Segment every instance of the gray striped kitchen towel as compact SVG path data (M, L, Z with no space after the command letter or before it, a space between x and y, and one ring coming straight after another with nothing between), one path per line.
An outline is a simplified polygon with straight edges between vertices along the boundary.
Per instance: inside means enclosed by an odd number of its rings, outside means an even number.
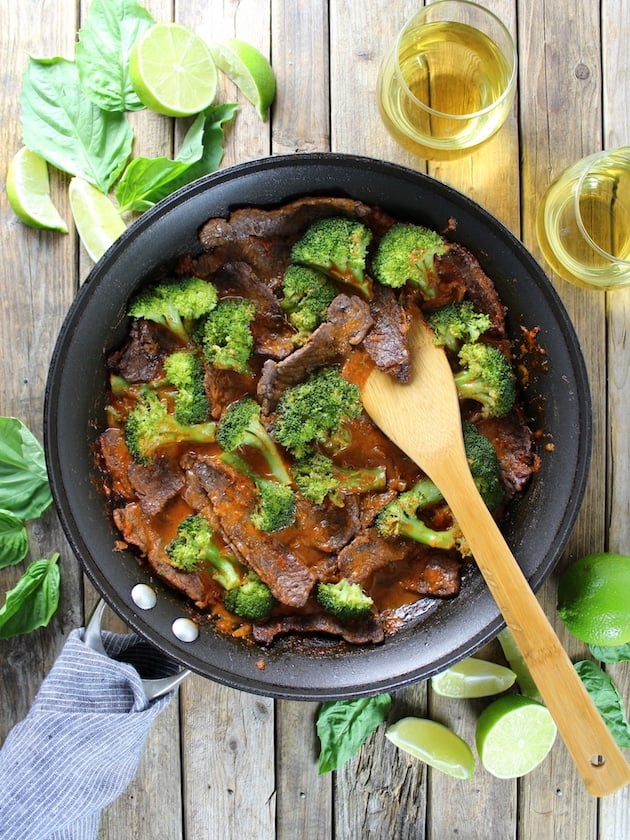
M94 840L97 836L101 810L124 791L135 775L147 734L153 722L170 701L173 693L148 703L140 674L147 679L165 675L165 657L134 634L101 633L109 658L84 645L81 628L71 632L60 654L42 685L26 718L11 730L0 752L0 840Z

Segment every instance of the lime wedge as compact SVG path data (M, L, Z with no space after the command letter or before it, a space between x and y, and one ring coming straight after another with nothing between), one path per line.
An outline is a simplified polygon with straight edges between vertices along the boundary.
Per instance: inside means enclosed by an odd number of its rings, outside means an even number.
M276 92L276 82L274 72L267 58L254 46L238 39L230 38L220 43L212 45L210 49L217 67L234 82L243 94L255 107L262 120L266 120Z
M200 36L180 24L170 23L157 23L145 31L136 42L130 55L129 72L132 85L141 102L150 109L161 114L174 117L182 117L196 114L206 109L215 99L218 83L218 73L208 46Z
M473 776L475 764L473 753L467 743L449 728L435 721L413 717L404 717L387 728L385 735L394 745L423 762L451 776L461 779L469 779Z
M516 680L521 694L536 699L540 699L540 694L534 681L527 665L509 629L505 628L497 636L506 659L510 667L516 673Z
M536 768L548 754L554 742L557 732L556 726L547 708L538 702L520 695L507 695L493 701L481 714L477 722L476 735L476 744L479 757L485 769L496 777L504 779L521 777Z
M48 169L46 161L42 157L23 146L16 154L9 165L6 181L6 190L9 203L16 216L24 223L35 228L54 230L67 233L68 227L51 200Z
M91 259L96 262L126 228L125 224L111 200L102 192L81 178L75 177L70 180L69 191L70 204L75 224L80 237Z
M516 677L515 673L508 668L494 663L472 657L460 662L431 678L431 688L439 695L455 698L476 698L503 693L514 684Z

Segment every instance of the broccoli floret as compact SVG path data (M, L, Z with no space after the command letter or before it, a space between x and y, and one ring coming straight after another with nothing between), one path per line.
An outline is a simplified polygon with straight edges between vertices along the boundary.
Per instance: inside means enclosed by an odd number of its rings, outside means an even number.
M303 344L314 330L326 319L327 309L337 294L337 289L330 279L320 271L300 265L290 265L286 270L283 277L282 286L283 297L281 301L281 306L289 322L296 329L295 344Z
M303 381L285 390L278 404L272 434L275 440L298 457L306 455L312 443L326 444L341 428L348 420L358 417L362 410L359 387L343 378L338 368L328 367L314 371Z
M247 396L227 406L219 421L217 429L217 441L224 451L232 452L246 446L255 448L264 458L272 475L282 484L289 485L292 481L291 476L284 463L281 455L275 443L261 422L261 409L259 405L252 397Z
M495 346L482 343L464 344L457 355L462 368L453 375L460 399L471 399L481 404L481 415L485 417L502 417L508 414L514 404L515 396L514 375L507 357Z
M242 575L235 557L227 551L221 549L216 545L211 525L203 515L193 514L184 519L178 526L176 537L167 545L166 550L170 563L175 567L187 572L197 571L208 564L210 573L215 580L228 591L241 584Z
M217 292L212 284L197 277L189 277L184 279L164 281L143 290L134 297L128 309L128 315L135 318L141 318L162 324L167 327L184 342L188 341L195 323L214 309L217 303Z
M262 582L256 573L250 571L244 583L226 593L223 603L229 611L243 618L254 621L267 617L277 603L268 586Z
M435 257L444 253L447 249L447 243L438 233L426 227L405 223L396 223L386 232L379 243L372 261L372 274L382 284L397 289L407 283L418 288L427 300L436 297L438 286L438 278L434 263Z
M312 452L295 461L293 468L294 481L304 498L316 504L321 504L327 496L334 505L343 506L345 494L356 494L386 489L386 470L384 466L352 469L338 466L327 456L318 452Z
M291 261L316 269L355 288L368 299L372 295L371 280L365 273L368 247L372 239L372 231L359 221L341 216L334 216L315 221L294 245L291 252Z
M469 553L464 541L463 534L455 523L451 528L441 531L431 529L418 515L420 511L443 500L442 494L430 479L422 479L410 489L401 493L398 497L387 505L377 516L375 524L378 532L385 537L406 537L433 548L446 550L455 549L464 554Z
M467 458L474 481L487 507L491 510L498 508L505 498L505 491L501 479L500 467L496 451L492 443L471 423L463 423L463 435Z
M177 390L174 396L174 415L176 420L181 423L187 425L208 421L210 406L204 385L204 368L201 361L194 351L186 350L173 352L167 359L164 365L164 373L166 378Z
M431 312L427 317L427 322L435 334L435 343L457 353L463 344L476 342L479 338L491 326L491 320L487 314L478 312L470 301L463 301L450 303Z
M316 592L316 599L325 610L343 622L358 620L365 618L371 613L373 605L373 599L365 593L359 584L351 582L345 577L334 583L319 583Z
M179 442L202 443L214 442L216 435L216 423L209 421L205 423L186 425L178 422L173 415L169 414L166 407L153 390L145 389L140 395L137 402L128 414L125 427L125 440L132 456L139 464L148 464L156 451L162 446Z
M241 373L249 373L249 361L253 351L254 341L251 329L251 324L255 317L256 309L254 302L243 298L225 298L208 314L197 333L205 358L217 368L231 370Z
M297 507L295 494L291 487L271 480L257 478L256 483L259 495L257 508L251 517L252 522L260 531L269 532L280 530L292 524L295 520Z

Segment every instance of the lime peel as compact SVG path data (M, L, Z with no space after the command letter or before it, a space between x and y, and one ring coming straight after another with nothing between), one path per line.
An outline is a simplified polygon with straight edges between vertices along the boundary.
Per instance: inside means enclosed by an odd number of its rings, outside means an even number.
M20 220L31 227L68 233L68 227L51 199L48 166L46 160L26 147L21 147L11 161L7 172L6 185L7 198L14 213Z
M79 177L75 177L70 180L69 191L70 205L77 230L85 248L92 260L96 262L124 231L126 226L113 203L107 196L95 187Z
M473 777L475 766L475 758L468 744L452 730L440 723L432 720L414 717L406 717L397 721L386 729L385 735L395 746L432 767L456 778L469 780Z
M234 38L229 38L224 41L211 45L210 50L216 65L239 89L246 98L253 104L262 120L266 120L276 92L276 82L274 72L267 58L255 47L250 43Z

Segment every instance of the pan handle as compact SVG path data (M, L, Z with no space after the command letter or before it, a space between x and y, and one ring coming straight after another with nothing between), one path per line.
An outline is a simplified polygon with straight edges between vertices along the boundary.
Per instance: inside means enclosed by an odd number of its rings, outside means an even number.
M148 679L142 679L143 686L148 700L152 701L166 694L175 688L192 672L188 669L182 669L173 674L162 678ZM84 630L83 640L88 647L104 656L108 656L102 641L101 630L102 617L106 606L105 600L101 599L96 606Z

